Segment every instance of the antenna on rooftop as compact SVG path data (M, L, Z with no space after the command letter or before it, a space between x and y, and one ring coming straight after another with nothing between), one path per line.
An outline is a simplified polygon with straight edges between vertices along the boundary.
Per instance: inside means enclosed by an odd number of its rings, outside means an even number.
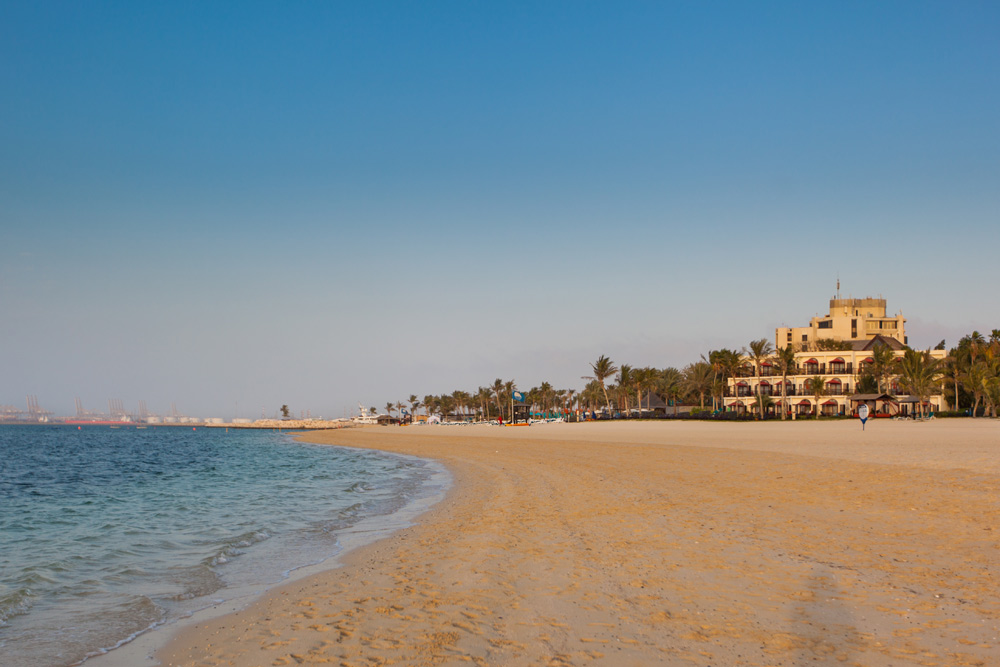
M838 301L841 297L840 292L840 287L839 274L838 272L836 285L837 291L837 297Z

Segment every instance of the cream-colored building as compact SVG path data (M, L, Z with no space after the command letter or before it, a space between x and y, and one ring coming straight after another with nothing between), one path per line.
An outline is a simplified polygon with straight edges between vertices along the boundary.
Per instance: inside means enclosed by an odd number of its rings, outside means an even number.
M917 399L902 393L896 377L890 377L888 389L894 400L869 394L858 394L856 389L859 378L873 361L872 350L881 345L893 350L896 357L902 357L906 346L905 319L901 314L886 315L886 300L881 298L844 299L839 296L830 300L829 312L824 316L813 317L807 327L777 327L775 333L775 348L792 347L795 351L796 370L787 377L785 391L790 412L799 415L813 415L817 409L824 415L853 414L859 404L866 401L876 411L912 415ZM780 410L782 391L782 377L771 363L767 362L762 366L760 377L756 377L752 365L748 362L737 376L729 379L724 398L725 410L755 410L758 386L762 395L771 396L774 404L770 409L771 414ZM818 400L807 384L808 379L817 376L823 378L825 392ZM930 398L931 412L948 408L943 395L937 394ZM936 358L944 358L945 350L934 350L930 353Z
M831 339L837 341L871 341L877 336L895 340L904 345L908 344L905 334L905 319L901 314L886 316L886 300L882 298L845 299L835 298L830 300L829 313L824 316L813 317L808 327L780 327L776 329L775 348L792 345L800 350L815 349L817 341L824 339Z

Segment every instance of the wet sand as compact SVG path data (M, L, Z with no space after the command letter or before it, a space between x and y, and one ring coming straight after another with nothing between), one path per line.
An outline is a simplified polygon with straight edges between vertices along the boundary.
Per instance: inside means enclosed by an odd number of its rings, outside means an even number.
M439 460L452 471L456 483L446 498L412 526L346 556L344 566L275 589L245 609L183 629L157 656L162 665L804 665L991 665L1000 659L1000 422L982 419L915 422L870 421L863 433L858 422L557 424L505 429L483 426L382 427L310 433L307 440L413 454Z

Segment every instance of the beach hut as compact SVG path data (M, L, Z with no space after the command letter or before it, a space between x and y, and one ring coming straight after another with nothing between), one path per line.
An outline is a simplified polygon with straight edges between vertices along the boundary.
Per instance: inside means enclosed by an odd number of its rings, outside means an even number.
M852 414L856 414L857 410L861 404L867 404L870 410L873 415L889 415L898 413L898 402L892 395L885 393L879 394L875 393L863 394L860 393L849 396Z
M666 414L668 407L666 403L660 396L648 390L641 398L638 410L640 414L647 413L652 413L655 415L662 415Z

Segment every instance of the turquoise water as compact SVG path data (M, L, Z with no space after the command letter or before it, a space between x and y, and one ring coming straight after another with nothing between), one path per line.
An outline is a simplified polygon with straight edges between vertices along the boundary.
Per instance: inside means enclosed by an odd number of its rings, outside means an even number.
M68 666L122 644L138 634L224 600L231 591L274 584L298 568L324 561L340 552L339 534L365 519L391 516L411 503L441 491L447 475L432 462L359 450L295 443L289 435L272 432L181 427L111 428L104 426L7 426L0 426L0 659L4 665Z

